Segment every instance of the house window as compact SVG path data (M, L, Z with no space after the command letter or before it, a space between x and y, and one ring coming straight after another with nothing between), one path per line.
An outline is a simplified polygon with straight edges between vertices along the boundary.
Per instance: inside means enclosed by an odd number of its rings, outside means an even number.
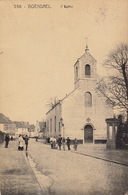
M54 129L56 133L56 117L55 115L54 124Z
M50 132L52 132L52 119L50 119Z
M90 66L91 65L87 64L85 66L85 76L90 76L91 75L91 71Z
M60 124L61 126L61 124L59 121L59 133L61 129Z
M86 92L85 95L85 106L87 107L91 107L92 105L92 96L90 92Z

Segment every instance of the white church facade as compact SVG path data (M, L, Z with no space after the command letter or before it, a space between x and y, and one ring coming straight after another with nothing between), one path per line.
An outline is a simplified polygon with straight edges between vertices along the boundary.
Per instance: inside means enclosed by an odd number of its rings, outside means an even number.
M60 135L66 138L69 137L72 141L75 137L82 143L92 143L105 142L107 138L107 132L105 119L113 117L113 108L106 104L105 98L99 96L97 92L96 85L98 77L97 76L97 69L96 65L97 61L93 58L89 52L87 45L85 52L77 61L74 66L74 90L55 105L46 113L46 120L47 136L51 137L52 136L56 136Z

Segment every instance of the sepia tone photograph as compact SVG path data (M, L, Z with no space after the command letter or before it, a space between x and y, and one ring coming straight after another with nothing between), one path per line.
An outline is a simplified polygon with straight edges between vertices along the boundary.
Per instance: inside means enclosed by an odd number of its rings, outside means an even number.
M0 195L128 195L128 0L30 0L0 0Z

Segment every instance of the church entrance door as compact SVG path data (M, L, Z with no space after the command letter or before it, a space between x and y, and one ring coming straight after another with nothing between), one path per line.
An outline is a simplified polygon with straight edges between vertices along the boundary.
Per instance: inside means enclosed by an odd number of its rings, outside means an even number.
M84 142L87 143L93 143L93 129L91 125L86 125L84 129Z

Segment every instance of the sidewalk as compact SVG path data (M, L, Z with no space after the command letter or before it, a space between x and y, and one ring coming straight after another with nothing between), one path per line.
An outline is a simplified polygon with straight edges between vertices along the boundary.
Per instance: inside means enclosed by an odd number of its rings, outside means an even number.
M88 156L99 159L111 162L118 164L119 164L123 165L128 166L128 150L107 150L106 148L106 144L84 144L82 145L78 145L78 148L76 152L75 150L75 152Z
M42 192L39 184L31 168L28 163L27 159L25 155L26 155L25 151L18 151L17 148L17 141L10 141L9 146L9 148L4 148L4 144L1 144L0 147L0 195L42 195Z
M79 144L76 152L75 150L74 152L73 145L71 145L71 152L73 152L83 155L88 156L90 157L99 159L111 162L118 164L125 165L123 166L128 166L128 150L110 150L106 149L106 144L96 144L90 143L87 143L83 144ZM41 139L40 142L42 142ZM67 146L66 149L67 151Z

